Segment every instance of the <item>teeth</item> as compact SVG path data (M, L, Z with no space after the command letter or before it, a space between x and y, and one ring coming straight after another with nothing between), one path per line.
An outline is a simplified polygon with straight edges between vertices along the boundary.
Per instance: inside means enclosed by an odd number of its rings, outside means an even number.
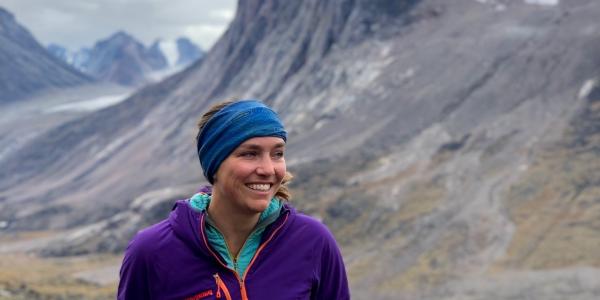
M270 184L249 184L248 187L252 189L262 191L266 191L270 189Z

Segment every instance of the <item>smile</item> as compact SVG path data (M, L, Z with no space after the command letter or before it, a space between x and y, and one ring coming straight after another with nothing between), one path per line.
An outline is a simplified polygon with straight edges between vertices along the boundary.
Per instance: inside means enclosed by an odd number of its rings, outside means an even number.
M267 191L271 188L271 184L247 184L246 186L250 188L251 189L259 191Z

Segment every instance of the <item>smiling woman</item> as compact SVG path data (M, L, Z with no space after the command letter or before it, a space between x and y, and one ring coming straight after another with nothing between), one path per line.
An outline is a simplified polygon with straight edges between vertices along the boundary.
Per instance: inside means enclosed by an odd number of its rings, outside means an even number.
M284 142L280 137L256 137L248 140L243 143L223 161L216 175L213 192L213 198L224 200L216 201L210 206L209 213L214 216L220 208L228 213L255 215L264 211L280 186L286 172L286 164L283 156Z
M213 106L201 118L198 124L197 149L204 175L212 186L203 189L189 199L178 201L168 219L139 232L127 248L121 269L118 299L350 299L347 279L342 257L333 236L326 227L315 219L297 212L289 203L290 194L286 186L292 177L286 170L285 155L287 133L277 114L260 101L246 100L234 102L224 102Z

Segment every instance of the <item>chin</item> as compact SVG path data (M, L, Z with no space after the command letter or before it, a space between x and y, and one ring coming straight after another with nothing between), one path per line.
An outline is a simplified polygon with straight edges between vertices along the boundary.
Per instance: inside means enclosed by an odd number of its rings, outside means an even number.
M262 198L264 199L260 199L254 200L254 202L250 207L253 211L261 213L265 210L266 210L272 198L267 199L269 200Z

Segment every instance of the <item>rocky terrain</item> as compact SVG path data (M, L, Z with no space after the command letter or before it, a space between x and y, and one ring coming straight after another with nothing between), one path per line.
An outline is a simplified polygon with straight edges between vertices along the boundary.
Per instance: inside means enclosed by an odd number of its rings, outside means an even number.
M290 132L287 167L296 174L294 205L326 222L341 244L351 281L352 299L599 299L600 277L598 178L600 105L600 26L596 21L600 8L598 1L406 0L240 1L234 22L201 62L155 85L145 87L121 103L54 128L0 162L0 221L6 224L4 232L22 233L43 229L69 232L65 237L50 240L50 246L31 250L49 256L119 252L133 231L160 218L174 199L192 194L203 182L194 149L194 122L208 104L230 98L262 98L280 112Z
M93 82L91 78L77 71L48 53L35 39L28 30L24 28L10 12L1 7L0 9L0 104L16 101L33 95L42 91L71 87Z

